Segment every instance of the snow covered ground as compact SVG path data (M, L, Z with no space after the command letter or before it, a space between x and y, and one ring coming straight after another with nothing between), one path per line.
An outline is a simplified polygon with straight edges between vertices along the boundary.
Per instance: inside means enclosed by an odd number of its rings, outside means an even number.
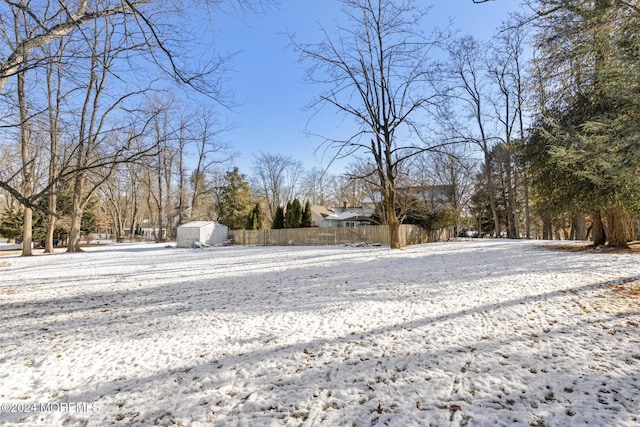
M22 249L20 244L10 243L12 244L6 243L6 240L0 240L0 251L18 250ZM1 251L0 254L1 256Z
M201 250L168 248L162 245L136 244L87 248L87 253L46 255L23 258L13 255L0 257L0 424L84 426L128 425L223 426L430 426L636 426L640 424L640 256L631 254L569 252L541 247L551 242L476 240L421 245L397 251L382 247L224 247Z

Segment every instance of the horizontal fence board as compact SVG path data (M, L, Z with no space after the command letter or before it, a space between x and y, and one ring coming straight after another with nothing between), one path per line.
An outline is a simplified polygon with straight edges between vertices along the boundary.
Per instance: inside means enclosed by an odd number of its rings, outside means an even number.
M384 225L376 226L342 227L320 228L316 227L308 228L259 230L229 230L229 236L232 244L262 246L306 246L335 245L359 243L389 245L389 235L388 226ZM400 225L400 242L402 246L426 243L450 237L448 230L435 230L430 233L420 227L412 225Z

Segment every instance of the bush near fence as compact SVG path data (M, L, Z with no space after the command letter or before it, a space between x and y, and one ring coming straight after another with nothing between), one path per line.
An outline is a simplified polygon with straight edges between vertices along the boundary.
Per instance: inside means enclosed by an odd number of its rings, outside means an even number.
M243 245L276 246L302 246L335 245L355 243L359 243L389 245L389 235L388 226L384 225L372 226L319 228L274 229L264 230L229 230L229 238L232 244ZM400 225L400 241L402 246L420 244L439 240L450 237L447 230L435 230L430 233L420 227L412 225Z

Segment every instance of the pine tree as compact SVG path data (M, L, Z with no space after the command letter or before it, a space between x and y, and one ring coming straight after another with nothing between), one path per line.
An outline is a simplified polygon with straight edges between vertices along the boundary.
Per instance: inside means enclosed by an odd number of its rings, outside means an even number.
M256 211L252 210L248 213L247 218L247 222L245 228L247 230L257 230L256 225L255 216L255 212Z
M224 178L224 183L218 205L218 214L220 223L226 225L231 229L243 229L247 224L247 216L250 211L251 194L249 185L243 174L240 174L236 166L233 171L227 172Z
M279 205L276 209L272 223L272 229L284 229L285 227L285 217L283 208Z
M311 205L309 201L307 201L302 215L301 226L302 227L312 227L313 225L313 221L312 214Z
M6 209L2 214L0 218L0 235L10 240L18 238L22 235L23 219L23 215L16 210L12 209Z
M300 203L297 198L290 203L288 205L285 217L285 228L298 228L301 226L302 218L302 208Z
M561 199L571 205L592 212L594 243L604 243L604 234L600 218L606 216L609 230L609 245L623 247L627 245L623 218L629 211L637 209L640 192L640 144L638 119L640 115L639 78L640 42L638 38L640 15L619 2L608 0L597 0L593 3L575 0L539 0L541 15L538 45L541 53L537 63L541 85L554 91L546 90L541 98L546 100L538 132L537 151L545 165L539 161L540 170L549 170L551 175L538 174L538 190L556 191L555 195L548 200L552 203ZM539 152L540 147L546 148L544 153ZM560 182L553 182L553 177L559 178Z
M248 216L247 224L246 229L249 230L259 230L263 229L264 218L261 206L258 201L255 206L251 211Z

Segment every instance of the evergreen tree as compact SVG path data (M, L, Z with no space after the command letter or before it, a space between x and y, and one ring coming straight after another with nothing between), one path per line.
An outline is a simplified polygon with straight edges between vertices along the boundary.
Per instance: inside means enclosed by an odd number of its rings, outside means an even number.
M252 210L248 213L247 218L247 220L246 224L244 228L247 230L257 230L255 220L254 210Z
M98 218L96 213L98 206L99 199L96 197L92 197L87 203L86 207L83 211L81 219L81 231L83 235L87 235L96 232L98 222ZM46 225L46 221L43 217L42 221L44 226L45 223Z
M589 2L574 0L539 0L541 14L537 42L540 52L536 65L540 79L541 120L532 142L539 159L532 162L539 167L533 174L539 195L551 191L547 206L560 202L589 211L593 220L594 244L605 243L601 218L606 215L609 229L609 244L613 246L626 246L626 236L623 218L627 212L638 209L638 196L640 192L640 140L638 136L640 111L640 81L639 77L640 43L638 39L640 15L621 3L604 0Z
M260 203L256 203L256 205L254 209L256 222L257 226L257 229L260 230L264 229L264 225L265 217L262 209L262 205Z
M277 206L275 214L272 223L272 229L284 229L285 227L285 217L283 208L281 206Z
M24 216L21 212L11 209L6 209L0 216L0 235L8 239L15 239L21 237L24 220ZM96 212L98 208L98 198L95 197L90 199L82 215L81 226L81 230L84 235L92 233L96 231L98 221ZM38 244L45 239L47 231L47 220L46 215L42 210L36 209L33 214L32 235L32 239L34 243ZM68 192L61 191L57 200L57 212L64 217L68 217L70 213L69 208L70 208ZM61 240L68 234L68 230L61 226L55 228L53 235L55 239ZM47 201L45 197L38 205L48 210Z
M259 230L263 229L264 216L262 210L261 206L258 201L255 206L248 215L248 219L246 229L249 230Z
M23 215L16 210L12 209L6 209L2 214L0 218L0 235L10 240L13 240L22 236L23 219Z
M231 229L243 229L247 224L247 217L250 210L251 194L249 185L244 175L240 174L237 167L232 171L225 173L223 188L222 188L218 205L218 215L220 223L226 225Z
M312 227L313 225L313 221L312 214L311 205L309 201L307 201L302 215L301 223L301 227Z
M288 201L286 207L284 211L284 224L283 228L291 228L290 225L290 216L292 211L291 209L291 205L292 207L291 201Z
M288 205L285 217L285 228L298 228L301 226L302 218L302 206L297 198L290 203Z

